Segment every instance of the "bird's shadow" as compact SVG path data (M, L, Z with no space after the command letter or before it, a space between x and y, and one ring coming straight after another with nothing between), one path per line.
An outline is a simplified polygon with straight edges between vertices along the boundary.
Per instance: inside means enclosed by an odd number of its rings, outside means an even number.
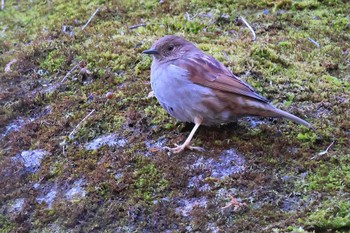
M265 139L273 141L277 138L280 138L283 134L279 129L278 125L282 123L280 119L272 118L248 117L244 117L232 122L225 124L214 126L209 126L201 125L193 138L202 141L204 147L216 147L220 150L219 148L226 147L232 144L232 138L236 145L240 144L237 139L244 143L263 144ZM181 123L183 127L179 128L179 132L183 134L188 134L193 129L194 125L193 123ZM269 135L269 137L265 137L264 135Z

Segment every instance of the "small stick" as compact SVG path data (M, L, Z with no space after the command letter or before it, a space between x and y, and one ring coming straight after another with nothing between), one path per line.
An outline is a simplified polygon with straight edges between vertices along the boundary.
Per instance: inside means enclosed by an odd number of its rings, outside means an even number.
M318 44L316 41L309 37L308 40L312 43L318 48L320 48L319 42Z
M252 41L255 41L256 39L256 35L253 29L248 23L245 19L244 17L240 17L241 21L248 27L251 32L253 36Z
M17 59L14 59L12 60L8 63L6 64L5 69L4 68L5 73L11 72L11 65L17 62Z
M191 18L188 12L186 12L187 21L191 21Z
M61 81L61 83L63 83L67 77L72 73L70 72L73 72L79 64L79 62L64 76L64 77Z
M68 135L69 139L73 139L74 135L82 123L83 122L91 115L94 113L95 109L93 109L90 113L83 118L77 125L69 135L69 137Z
M145 24L141 23L139 24L133 25L128 28L132 30L133 29L135 29L139 27L144 27L147 25Z
M313 159L314 159L327 153L328 153L328 151L332 146L335 142L336 141L332 141L332 142L326 149L326 150L320 152L316 155L310 158Z
M331 141L333 142L326 148L326 150L319 153L317 154L320 156L325 154L329 152L327 151L331 148L335 141Z
M82 30L84 30L91 21L92 19L96 14L99 10L99 9L98 7L95 11L84 26L83 25Z
M325 151L320 152L318 155L322 155L328 153L328 151L332 145L333 145L335 141L331 141L333 142L327 147Z

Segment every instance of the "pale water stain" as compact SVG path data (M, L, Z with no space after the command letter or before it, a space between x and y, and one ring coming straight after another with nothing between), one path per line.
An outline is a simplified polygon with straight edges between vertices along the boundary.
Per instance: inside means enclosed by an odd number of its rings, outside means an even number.
M85 145L85 149L90 150L95 150L105 145L109 146L110 147L123 147L127 144L127 140L125 138L121 137L117 137L116 134L112 133L112 134L105 135L99 136L101 137L96 138Z
M14 158L13 156L13 161L22 163L25 169L25 172L35 173L39 168L42 160L44 156L49 154L50 153L44 150L38 149L37 150L33 150L23 151L19 154L17 154Z
M218 158L212 158L206 159L203 157L198 158L195 163L193 163L188 169L193 173L197 173L198 175L193 176L189 178L188 185L189 188L194 187L198 187L200 191L209 191L211 187L207 184L201 185L202 181L209 176L215 178L220 179L224 179L229 176L233 174L243 172L245 169L245 160L243 156L238 153L233 149L229 149L222 152ZM205 174L209 174L208 176Z
M80 179L76 181L75 181L70 189L67 190L65 194L66 199L72 201L78 200L84 198L86 194L86 192L82 186L85 185L85 181L84 179Z

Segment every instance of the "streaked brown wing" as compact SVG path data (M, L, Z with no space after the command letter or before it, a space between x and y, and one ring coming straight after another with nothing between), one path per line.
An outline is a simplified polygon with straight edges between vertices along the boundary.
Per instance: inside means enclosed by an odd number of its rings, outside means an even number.
M174 61L174 65L178 66L185 69L190 73L189 77L194 83L208 87L218 90L249 97L267 103L267 99L261 96L254 91L254 89L234 75L222 64L212 57L203 53L189 58L182 58Z

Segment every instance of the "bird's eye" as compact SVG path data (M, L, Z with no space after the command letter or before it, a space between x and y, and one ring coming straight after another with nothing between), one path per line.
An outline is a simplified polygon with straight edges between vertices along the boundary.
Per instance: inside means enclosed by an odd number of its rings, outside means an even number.
M174 46L172 45L168 46L167 49L168 51L172 51L174 48Z

